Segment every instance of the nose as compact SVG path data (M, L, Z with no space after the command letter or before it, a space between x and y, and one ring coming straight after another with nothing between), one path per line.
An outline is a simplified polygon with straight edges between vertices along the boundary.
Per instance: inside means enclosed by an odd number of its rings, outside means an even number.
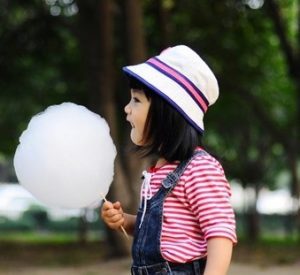
M131 111L129 104L130 106L129 102L124 108L125 113L128 114L130 113L130 109Z

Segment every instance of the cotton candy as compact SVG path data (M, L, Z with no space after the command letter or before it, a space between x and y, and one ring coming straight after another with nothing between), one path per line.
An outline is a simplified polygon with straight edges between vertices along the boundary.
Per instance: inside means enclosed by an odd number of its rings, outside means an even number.
M114 175L114 161L116 154L116 149L111 137L108 125L104 119L82 106L71 103L61 103L63 104L50 106L43 112L34 116L30 121L27 128L20 137L20 142L16 150L14 157L14 166L17 177L20 183L40 201L50 206L69 208L78 208L87 207L94 204L107 194Z

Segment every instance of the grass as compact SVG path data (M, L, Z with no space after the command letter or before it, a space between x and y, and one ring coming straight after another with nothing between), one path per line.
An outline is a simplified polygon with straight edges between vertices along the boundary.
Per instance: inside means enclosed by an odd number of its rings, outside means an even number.
M23 244L41 244L39 245L48 244L62 244L75 243L79 241L79 237L77 232L61 232L39 231L26 231L24 232L8 232L0 235L0 243ZM103 237L103 232L96 231L92 232L89 232L87 236L87 241L90 242L100 241Z
M15 233L8 233L2 236L0 236L0 241L1 243L5 242L6 243L33 244L37 244L62 243L66 243L75 242L78 238L74 233L72 234L61 233L55 234L48 234L28 232L20 233L22 232L19 232Z
M16 265L21 266L33 265L36 266L58 266L79 265L83 263L92 263L101 261L104 258L106 249L101 249L103 245L101 241L90 234L86 243L79 242L79 239L76 233L60 233L56 234L52 233L20 232L15 233L0 234L0 269L4 269L10 266Z
M90 233L85 244L79 242L78 236L76 232L65 233L37 232L16 232L10 233L0 234L0 269L17 264L23 266L29 265L44 266L62 266L86 264L99 262L104 260L110 252L111 246L104 241L103 236L98 232ZM279 264L285 265L300 262L300 244L295 237L286 238L271 236L265 236L257 242L250 242L243 238L239 238L239 242L234 249L233 259L235 262L254 263L264 266Z

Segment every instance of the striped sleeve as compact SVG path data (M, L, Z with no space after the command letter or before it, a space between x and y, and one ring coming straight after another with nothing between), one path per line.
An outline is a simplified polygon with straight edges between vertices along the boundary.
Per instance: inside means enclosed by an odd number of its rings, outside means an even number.
M201 231L203 232L204 239L208 240L209 238L218 237L224 237L230 239L233 243L237 243L235 217L230 201L231 192L229 184L225 176L222 166L211 156L207 155L205 156L200 156L194 159L186 171L185 188L186 197L188 198L189 206L191 210L197 218L201 227Z

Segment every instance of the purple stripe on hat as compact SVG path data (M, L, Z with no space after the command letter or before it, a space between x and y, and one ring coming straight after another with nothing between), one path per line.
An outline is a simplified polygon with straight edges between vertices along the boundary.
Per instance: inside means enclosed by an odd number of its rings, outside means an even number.
M180 73L171 67L160 60L156 58L150 58L146 63L151 66L158 70L167 76L172 79L177 83L192 96L192 97L197 103L203 111L205 113L207 110L209 104L208 101L201 91L184 75Z

